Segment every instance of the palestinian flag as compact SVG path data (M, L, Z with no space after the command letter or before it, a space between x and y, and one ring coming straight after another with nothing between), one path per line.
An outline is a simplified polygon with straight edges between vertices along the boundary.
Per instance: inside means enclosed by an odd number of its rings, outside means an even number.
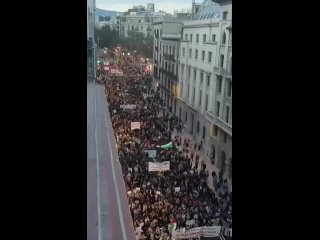
M174 143L170 142L169 143L161 146L162 149L164 149L168 150L173 148L173 144Z
M172 223L168 224L168 230L171 234L172 232L172 231L176 229L177 225L176 219L174 217L172 220L171 218L171 222Z

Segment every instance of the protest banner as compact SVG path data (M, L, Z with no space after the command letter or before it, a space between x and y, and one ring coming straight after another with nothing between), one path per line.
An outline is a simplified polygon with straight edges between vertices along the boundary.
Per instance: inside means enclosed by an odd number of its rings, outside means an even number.
M180 187L176 187L175 190L175 192L180 192Z
M132 105L126 104L128 105L120 105L120 108L125 109L136 109L136 105Z
M218 237L220 233L221 229L221 226L211 226L209 227L205 226L203 227L199 227L193 228L189 230L185 231L173 231L172 234L173 238L176 239L185 239L203 237Z
M149 154L147 155L151 158L155 158L157 155L157 151L155 150L145 150L143 151Z
M140 122L131 122L131 130L138 129L140 129Z
M165 171L169 171L170 169L170 162L168 161L164 161L166 162L149 162L148 169L149 172L154 171L162 172Z

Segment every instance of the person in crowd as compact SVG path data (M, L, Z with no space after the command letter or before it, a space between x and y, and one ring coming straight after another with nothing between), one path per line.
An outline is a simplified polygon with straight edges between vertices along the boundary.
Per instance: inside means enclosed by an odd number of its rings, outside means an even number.
M144 93L151 88L152 76L144 71L138 66L125 61L120 67L123 72L123 76L115 76L108 72L99 71L96 83L104 86L113 128L118 148L119 160L121 165L127 193L129 207L138 239L157 240L165 240L170 238L169 224L174 220L179 228L188 228L212 225L218 223L228 226L232 226L232 210L231 206L232 198L228 191L228 183L215 173L212 173L214 191L208 186L207 181L209 175L204 161L201 161L201 169L198 173L199 155L196 151L201 150L202 142L197 146L190 139L179 136L172 137L173 126L178 126L178 131L181 135L182 121L174 117L170 118L167 113L159 114L164 103L156 94L146 96ZM151 161L155 162L170 161L170 170L160 173L148 171L148 165ZM131 122L140 122L140 129L131 130ZM156 157L151 157L145 150L156 150ZM120 105L136 105L130 109L121 108ZM162 146L172 142L172 147L165 150ZM170 122L170 127L168 130L168 122ZM192 225L188 224L192 219Z

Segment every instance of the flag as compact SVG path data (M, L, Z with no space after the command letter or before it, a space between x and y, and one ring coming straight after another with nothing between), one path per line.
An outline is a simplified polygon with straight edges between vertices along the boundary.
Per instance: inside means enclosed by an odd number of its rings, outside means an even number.
M172 223L168 224L168 229L171 234L172 232L172 231L176 229L177 225L176 219L174 217L172 220L171 218L171 222Z
M174 143L170 142L169 143L161 146L161 148L168 150L173 148L173 144Z

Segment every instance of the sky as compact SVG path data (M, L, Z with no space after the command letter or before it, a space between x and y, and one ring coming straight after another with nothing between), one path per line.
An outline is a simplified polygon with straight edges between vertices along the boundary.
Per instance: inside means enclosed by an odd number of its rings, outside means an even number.
M142 5L146 7L147 7L147 3L154 3L155 5L155 11L164 10L165 12L173 14L174 10L177 9L180 11L183 9L191 9L192 4L192 0L96 0L96 7L101 9L121 12L125 12L126 11L130 8L135 5ZM195 2L202 2L202 0L198 0Z

